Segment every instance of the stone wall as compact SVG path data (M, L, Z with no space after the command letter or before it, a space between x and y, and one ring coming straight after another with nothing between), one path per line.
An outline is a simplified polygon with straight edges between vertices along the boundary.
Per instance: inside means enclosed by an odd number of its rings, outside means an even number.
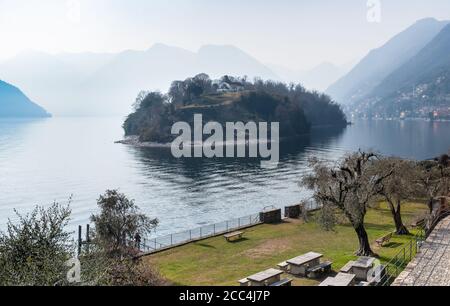
M398 277L393 284L393 286L450 286L450 252L448 251L450 248L450 217L445 217L435 228L421 248L416 257Z

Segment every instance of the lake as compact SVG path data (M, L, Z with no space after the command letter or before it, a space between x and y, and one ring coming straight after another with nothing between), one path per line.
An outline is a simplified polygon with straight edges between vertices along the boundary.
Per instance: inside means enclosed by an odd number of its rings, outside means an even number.
M450 122L402 121L359 121L343 130L329 129L315 130L310 136L282 145L280 166L275 169L261 169L259 159L176 159L171 156L169 148L138 148L113 143L123 138L122 118L51 118L35 120L0 120L0 228L4 229L8 218L15 220L14 209L26 214L36 205L49 206L54 200L64 205L71 196L72 219L70 228L87 223L91 214L97 212L96 200L106 189L118 189L132 198L145 213L159 219L161 223L156 232L156 236L177 232L256 213L268 206L282 207L299 202L310 195L298 185L303 174L309 172L308 159L313 156L329 160L336 160L347 152L359 149L372 149L385 154L417 159L426 159L447 152L450 147Z

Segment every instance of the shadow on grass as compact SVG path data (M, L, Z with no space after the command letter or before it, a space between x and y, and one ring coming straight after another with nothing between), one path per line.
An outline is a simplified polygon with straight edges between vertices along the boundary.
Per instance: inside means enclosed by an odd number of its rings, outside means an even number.
M404 245L401 243L395 242L391 242L386 244L382 247L384 248L388 248L393 249L398 248Z
M230 241L228 243L232 244L236 244L240 243L251 240L249 239L244 237L238 240Z
M216 249L217 249L217 248L211 245L202 243L195 243L195 245L203 248Z

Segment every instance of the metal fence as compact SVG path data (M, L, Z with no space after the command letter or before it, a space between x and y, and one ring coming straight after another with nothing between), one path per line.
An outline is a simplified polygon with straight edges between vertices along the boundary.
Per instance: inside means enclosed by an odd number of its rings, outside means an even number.
M424 240L426 239L425 230L421 230L420 233L413 237L410 242L405 245L392 260L385 265L385 269L379 283L382 286L390 286L400 274L404 271L407 266L416 256L420 252L420 248Z
M218 223L201 227L194 229L151 239L143 239L140 247L141 251L148 252L153 252L178 245L212 237L251 226L261 224L260 215L258 214L252 215Z
M261 224L260 215L259 213L248 216L201 227L195 229L189 230L156 238L142 240L140 246L140 250L149 253L173 247L178 245L212 237L227 233L251 226ZM302 201L303 210L306 212L313 211L318 209L321 207L314 201L312 200ZM276 208L272 206L266 208Z
M422 245L426 240L437 225L445 217L450 216L450 211L442 211L439 215L431 216L427 224L424 225L416 235L412 238L410 242L406 244L392 260L385 265L385 270L381 278L380 286L390 286L406 268L409 263L415 258L420 251Z

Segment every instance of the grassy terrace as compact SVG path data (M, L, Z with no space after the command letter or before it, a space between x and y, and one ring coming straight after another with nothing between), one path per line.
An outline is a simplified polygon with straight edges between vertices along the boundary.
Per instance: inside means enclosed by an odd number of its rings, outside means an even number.
M352 255L358 248L357 236L350 225L338 225L334 232L326 232L318 225L312 221L306 224L297 220L290 220L284 223L276 225L261 225L246 230L245 239L239 242L229 243L222 237L216 237L183 246L146 257L145 262L156 266L164 276L177 285L237 285L237 280L272 267L276 267L278 263L305 253L312 251L324 254L324 259L334 261L333 270L337 271L349 261L356 258ZM381 204L379 208L370 210L366 218L366 227L375 252L380 255L381 262L387 262L398 253L404 243L409 242L411 238L395 236L384 248L377 248L375 240L395 230L390 212L385 204ZM425 205L417 203L406 204L403 210L403 216L405 224L410 224L412 220L426 211ZM295 278L293 286L317 285L319 281Z

